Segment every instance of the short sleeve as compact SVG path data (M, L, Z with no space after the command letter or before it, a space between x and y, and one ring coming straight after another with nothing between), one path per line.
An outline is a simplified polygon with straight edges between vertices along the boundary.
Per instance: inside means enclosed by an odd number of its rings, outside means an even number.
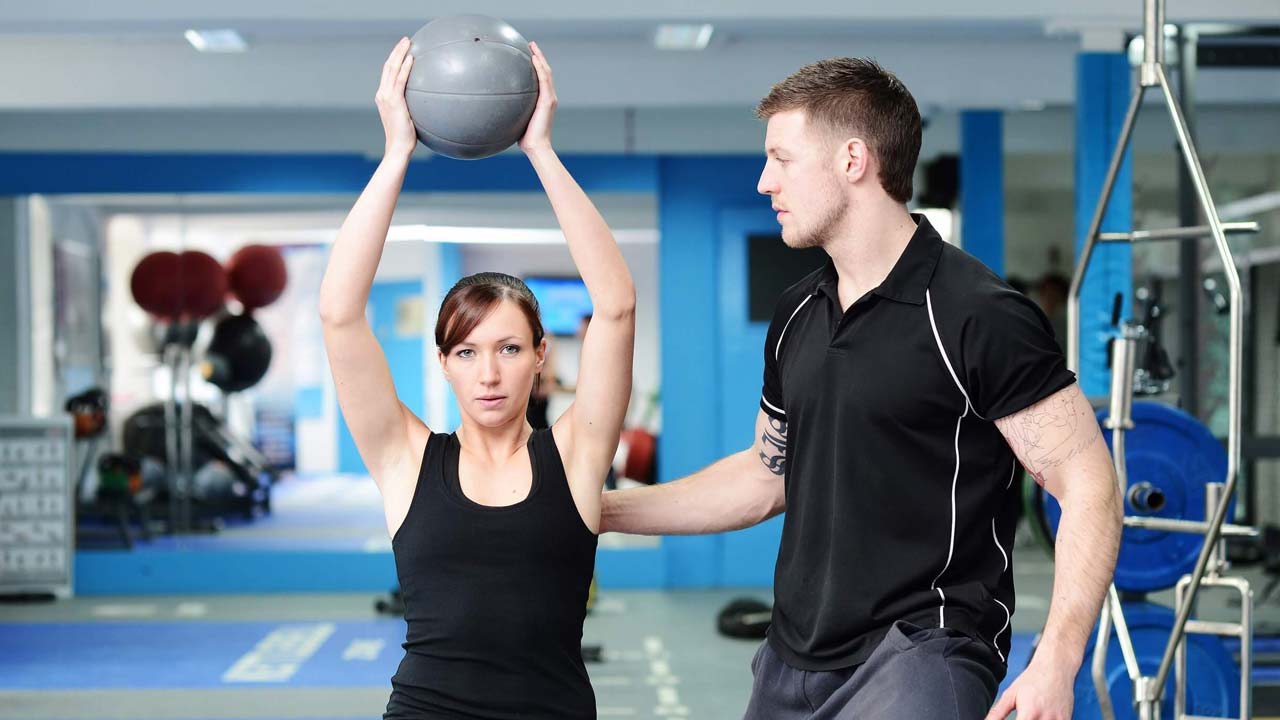
M961 335L961 362L966 391L975 412L983 418L994 420L1025 409L1075 382L1077 376L1069 370L1048 318L1038 306L1024 295L1006 287L995 291L978 301L965 320Z
M796 303L788 303L784 294L784 299L779 302L767 332L764 348L764 368L760 407L768 416L783 422L787 420L780 370L781 342L784 329L794 309L788 306Z

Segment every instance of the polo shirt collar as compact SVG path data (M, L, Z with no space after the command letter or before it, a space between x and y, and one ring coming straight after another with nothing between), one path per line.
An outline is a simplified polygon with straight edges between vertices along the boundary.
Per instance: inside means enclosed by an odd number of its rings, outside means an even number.
M910 216L917 222L917 229L896 263L882 283L871 292L888 299L908 304L921 305L925 303L925 294L941 254L943 242L939 234L922 214L914 213ZM838 286L838 276L833 260L829 257L811 293L816 294L820 290L839 305Z

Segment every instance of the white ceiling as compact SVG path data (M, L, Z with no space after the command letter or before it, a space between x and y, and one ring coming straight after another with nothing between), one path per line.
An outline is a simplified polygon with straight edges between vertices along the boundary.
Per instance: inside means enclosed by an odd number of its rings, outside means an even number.
M749 111L771 85L808 61L838 55L871 55L902 77L934 124L925 139L930 152L954 145L954 111L972 108L1010 109L1006 145L1058 152L1070 146L1077 56L1084 49L1120 50L1126 32L1140 31L1141 0L904 0L874 3L867 0L730 0L619 2L604 0L493 0L489 2L381 0L338 2L315 0L0 0L0 150L380 152L382 139L372 99L382 62L397 37L411 34L431 17L477 11L504 18L544 47L554 67L562 110L557 125L558 145L576 152L758 152L762 130ZM1245 113L1246 132L1221 133L1229 140L1255 147L1280 143L1272 129L1280 111L1280 71L1212 69L1200 73L1195 102L1206 117ZM1280 0L1170 0L1168 21L1280 25ZM717 29L709 49L691 53L659 52L650 39L658 23L681 21L712 22ZM181 36L192 28L236 28L250 41L249 53L228 55L198 54ZM1039 117L1016 111L1048 106Z
M620 2L597 0L493 0L489 2L377 0L356 3L297 0L167 0L0 0L0 110L78 109L293 108L368 108L384 55L399 36L411 34L432 16L479 11L506 19L545 48L555 68L563 107L625 107L750 106L776 81L807 61L839 54L873 55L904 78L924 107L1016 107L1027 100L1069 104L1074 96L1074 59L1082 44L1118 46L1124 31L1140 31L1141 3L1136 0L966 0L906 0L892 3L838 0L731 0ZM1280 24L1278 0L1174 0L1169 7L1168 20ZM1280 102L1280 72L1214 71L1214 83L1204 83L1200 99L1207 103ZM710 48L698 53L664 53L653 49L650 36L659 22L710 21L718 28ZM183 29L233 27L248 37L252 49L243 55L199 55L181 38Z
M255 29L251 23L286 24L305 21L334 24L423 22L431 16L481 12L524 25L535 23L651 23L657 21L737 21L744 24L803 21L891 21L1045 22L1058 20L1133 25L1141 10L1141 2L1118 3L1113 0L1075 0L1069 5L1058 0L968 0L962 4L945 0L903 0L895 3L837 0L793 0L784 4L771 0L702 0L696 4L680 0L650 0L646 2L604 2L600 0L545 0L536 4L521 0L490 0L482 5L466 0L438 0L427 6L417 0L370 0L358 3L305 0L222 0L216 4L205 0L111 0L44 0L38 3L7 0L0 4L6 24L34 26L69 23L135 25L183 24L193 19L243 22L246 30ZM1173 0L1167 13L1170 20L1257 22L1275 19L1277 11L1274 0Z

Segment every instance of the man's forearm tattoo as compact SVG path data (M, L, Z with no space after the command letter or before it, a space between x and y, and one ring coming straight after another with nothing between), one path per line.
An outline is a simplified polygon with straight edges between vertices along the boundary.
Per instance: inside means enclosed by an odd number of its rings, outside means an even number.
M1008 440L1012 449L1038 483L1044 485L1046 470L1065 464L1098 439L1101 434L1093 414L1084 412L1084 405L1076 403L1080 392L1079 387L1073 387L1068 392L1055 395L1023 411L996 421Z
M760 458L762 462L771 473L779 476L784 475L786 467L786 445L787 423L771 417L767 419L769 426L761 436L761 447Z

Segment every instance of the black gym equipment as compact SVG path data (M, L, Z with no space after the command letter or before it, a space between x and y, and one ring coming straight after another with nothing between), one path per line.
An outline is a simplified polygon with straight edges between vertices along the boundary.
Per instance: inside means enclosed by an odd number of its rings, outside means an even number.
M393 616L403 617L406 609L404 604L402 592L399 587L391 589L388 595L384 597L380 597L375 600L374 606L377 613Z
M1167 392L1176 373L1167 351L1162 343L1163 331L1164 307L1161 302L1160 283L1154 280L1147 285L1135 289L1135 297L1141 307L1138 316L1145 333L1138 343L1133 391L1135 396L1156 396Z
M76 440L99 437L106 428L106 417L108 409L108 400L105 391L100 388L94 387L69 398L64 405L64 410L72 415Z
M167 326L163 339L163 362L169 375L169 392L162 403L144 408L130 419L136 426L132 434L126 426L126 450L133 446L147 449L135 453L136 457L157 459L165 465L165 486L157 490L156 497L167 501L167 509L158 513L166 522L170 533L217 531L222 519L231 515L251 518L269 510L269 492L275 478L267 460L249 443L237 437L192 400L191 375L200 320L174 322ZM272 346L259 324L249 315L224 315L216 322L201 370L207 379L226 393L244 391L261 380L270 366ZM200 508L199 517L193 514L196 503ZM145 431L145 440L137 434Z
M69 398L64 405L64 410L72 415L76 448L78 471L76 477L76 498L80 499L84 492L84 486L94 462L107 425L108 399L106 392L100 388L94 387Z
M217 322L202 365L202 373L206 380L228 393L242 391L258 383L268 371L272 357L272 345L262 328L250 314L238 315L226 315Z
M719 633L728 637L757 640L765 637L771 622L772 608L768 604L753 598L737 598L728 603L717 615L717 629Z
M919 200L921 207L930 208L954 208L960 191L959 156L953 153L939 154L923 166L924 181Z
M270 512L270 490L276 478L266 459L250 444L229 431L221 421L204 405L194 404L193 409L191 462L195 470L188 492L189 499L198 509L197 517L205 521L233 516L248 519ZM165 403L156 403L141 408L127 419L124 426L123 443L125 453L137 458L152 458L165 465L170 465ZM167 483L155 489L156 500L169 501L172 487Z
M134 546L134 534L132 528L136 524L143 540L151 540L148 506L154 493L142 485L142 465L137 458L123 453L99 452L106 440L107 418L109 407L108 395L102 388L93 387L69 398L64 405L65 411L72 415L75 432L75 450L78 468L75 483L76 518L77 524L76 541L77 547L119 546L128 549ZM89 482L93 469L97 475L96 487L90 487Z
M77 536L77 547L96 546L100 541L84 521L92 515L108 521L122 547L132 549L134 542L132 529L135 524L142 539L148 542L151 538L151 517L149 506L155 495L155 489L143 483L142 463L134 457L120 453L103 453L97 460L98 484L93 501L79 505Z

